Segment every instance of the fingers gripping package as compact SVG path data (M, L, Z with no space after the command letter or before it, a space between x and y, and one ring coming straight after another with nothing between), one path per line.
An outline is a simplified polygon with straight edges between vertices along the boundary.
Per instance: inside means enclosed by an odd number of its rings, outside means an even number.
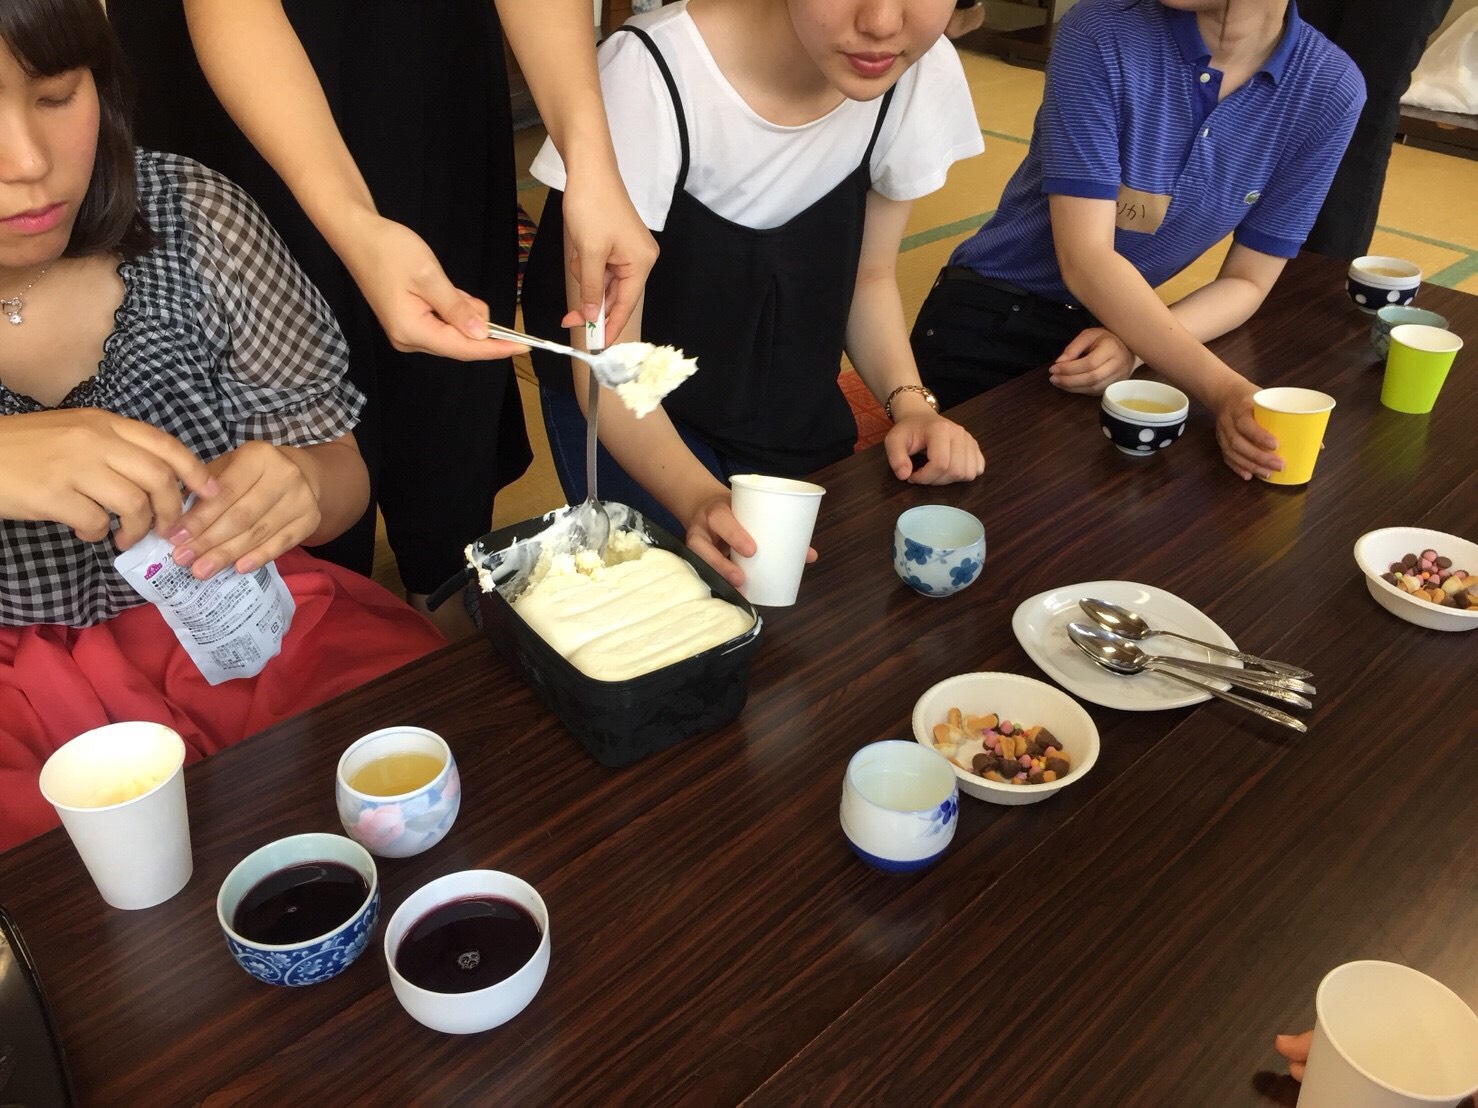
M760 617L741 595L678 541L628 506L606 503L613 527L605 556L563 544L556 513L495 531L468 547L468 562L479 575L482 624L491 642L597 761L610 767L628 764L699 732L723 725L738 714L746 700L751 660L759 645ZM502 553L518 541L535 539L517 548L518 563L511 576L491 573Z

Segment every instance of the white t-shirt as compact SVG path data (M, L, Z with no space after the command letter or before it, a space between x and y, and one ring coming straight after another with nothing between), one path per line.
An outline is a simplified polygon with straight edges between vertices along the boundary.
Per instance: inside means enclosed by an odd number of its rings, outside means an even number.
M755 230L783 225L834 188L862 162L882 101L846 101L820 118L799 126L779 126L758 116L725 79L682 1L629 20L652 36L674 76L688 126L690 162L685 191L721 217ZM983 145L966 79L954 48L943 36L899 80L871 158L872 188L891 200L913 200L941 188L951 163L982 151ZM680 141L671 96L652 55L636 35L619 33L601 47L599 58L601 85L620 171L635 208L650 230L663 228L680 164ZM565 188L565 168L552 143L547 140L530 167L534 177L553 188Z

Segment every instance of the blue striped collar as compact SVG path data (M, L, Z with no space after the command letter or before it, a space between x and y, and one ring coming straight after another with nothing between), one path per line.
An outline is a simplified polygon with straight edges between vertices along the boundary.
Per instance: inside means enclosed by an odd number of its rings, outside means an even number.
M1165 7L1164 10L1173 36L1185 61L1190 65L1204 66L1210 61L1211 53L1200 34L1194 12ZM1283 33L1275 49L1259 70L1276 83L1281 80L1285 68L1294 51L1300 32L1302 21L1298 14L1295 0L1290 0L1285 20Z

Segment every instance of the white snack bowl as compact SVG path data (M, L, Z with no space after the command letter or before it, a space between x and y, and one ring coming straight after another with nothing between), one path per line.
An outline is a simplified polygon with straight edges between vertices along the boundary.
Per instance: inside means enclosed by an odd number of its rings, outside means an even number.
M1412 527L1390 527L1367 532L1354 544L1354 558L1365 576L1369 593L1383 608L1405 621L1428 629L1453 632L1478 629L1478 610L1465 610L1442 606L1415 597L1382 579L1392 563L1400 560L1407 553L1419 553L1426 548L1452 559L1454 568L1468 570L1474 584L1478 584L1478 544L1441 531Z
M1100 747L1099 733L1090 715L1075 699L1053 686L1030 677L1005 672L974 672L951 677L932 686L916 702L911 721L916 742L933 749L933 725L945 720L949 708L956 707L965 715L994 713L1013 722L1044 726L1060 741L1073 766L1066 776L1051 782L1017 785L992 781L950 763L964 792L981 800L1001 805L1023 805L1037 802L1085 776L1097 761Z

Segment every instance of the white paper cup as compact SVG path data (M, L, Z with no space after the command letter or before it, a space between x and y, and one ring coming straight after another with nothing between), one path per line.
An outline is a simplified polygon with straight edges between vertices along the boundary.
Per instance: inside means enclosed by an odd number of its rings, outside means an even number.
M751 604L763 606L788 606L795 602L821 498L826 490L810 482L753 474L731 476L732 507L736 518L756 541L756 553L749 557L731 553L731 558L745 573L745 583L741 591Z
M1410 967L1383 961L1356 961L1336 967L1321 982L1316 997L1316 1025L1298 1104L1300 1108L1404 1108L1454 1106L1478 1089L1478 1016L1448 987Z
M53 805L104 900L114 908L143 909L168 900L188 883L193 869L183 775L186 747L177 732L158 723L125 721L84 732L55 751L42 768L39 783L43 795Z

